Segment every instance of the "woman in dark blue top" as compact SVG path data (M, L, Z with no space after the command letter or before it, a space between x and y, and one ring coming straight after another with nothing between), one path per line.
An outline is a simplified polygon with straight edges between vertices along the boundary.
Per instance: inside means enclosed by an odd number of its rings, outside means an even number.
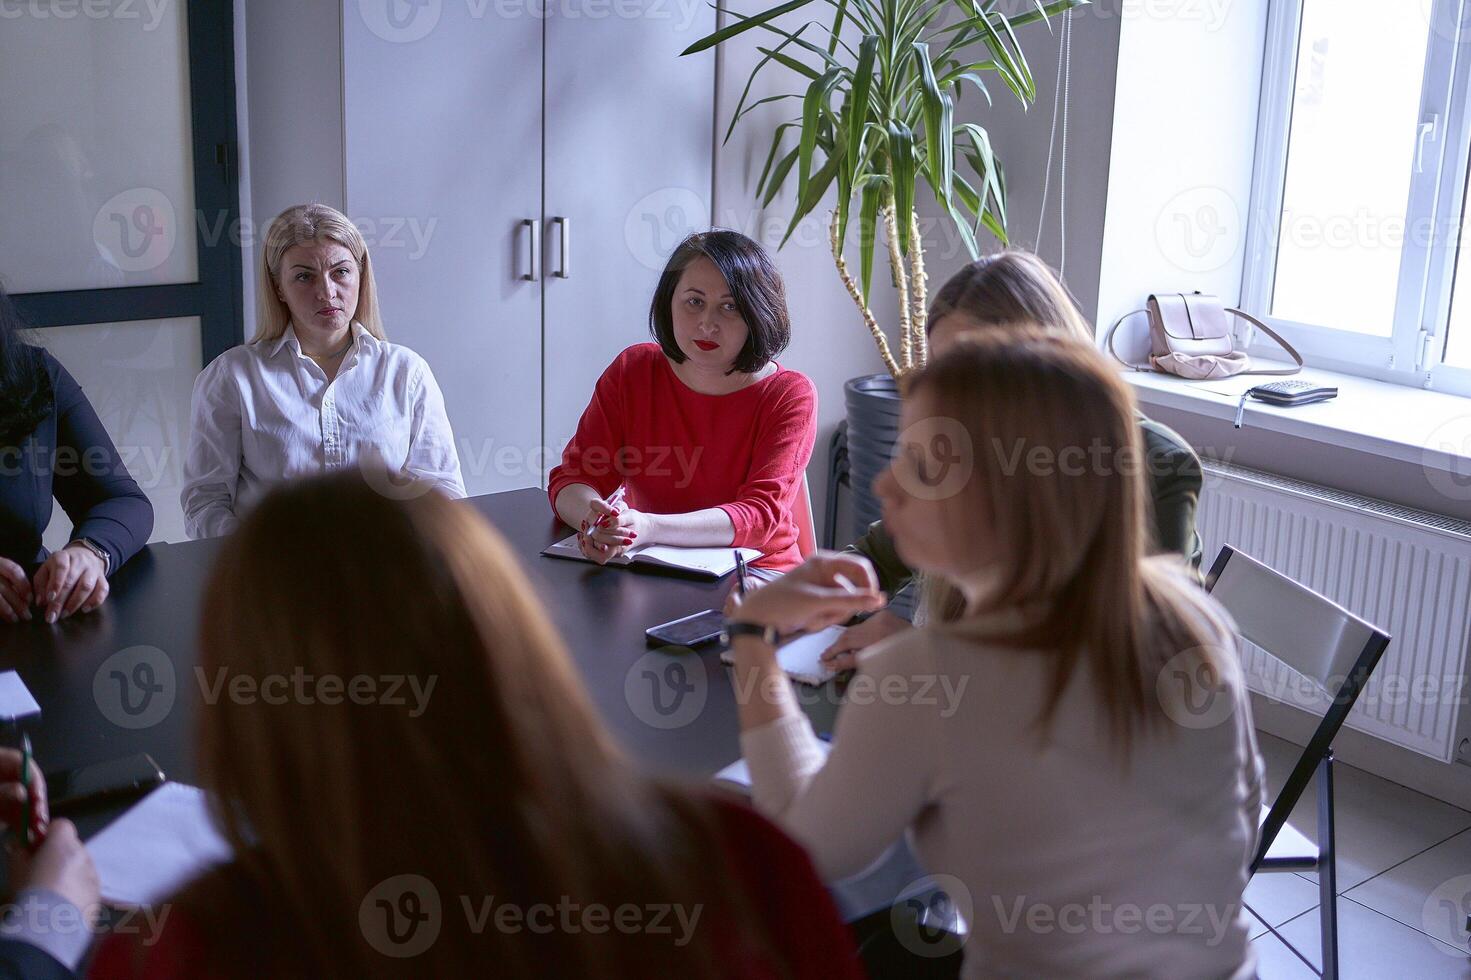
M42 349L23 343L18 333L22 325L7 295L0 287L0 621L12 623L33 618L32 607L50 624L79 611L92 611L108 597L108 577L145 545L153 526L153 506L129 474L111 440L79 385L56 359ZM51 518L54 496L74 524L69 545L51 555L42 545L42 536Z

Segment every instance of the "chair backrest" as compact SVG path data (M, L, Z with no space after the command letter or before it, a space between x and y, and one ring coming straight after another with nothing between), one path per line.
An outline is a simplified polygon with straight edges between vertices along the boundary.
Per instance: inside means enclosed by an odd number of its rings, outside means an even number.
M817 549L809 486L804 472L801 487L793 506L793 517L797 527L799 552L804 559L810 557Z
M1216 559L1207 578L1206 589L1232 615L1242 636L1318 685L1331 699L1330 706L1271 808L1263 827L1253 870L1259 864L1324 757L1390 641L1390 635L1314 591L1227 545Z
M1232 614L1241 635L1293 669L1316 682L1330 697L1336 695L1335 687L1342 682L1377 629L1334 602L1230 546L1223 548L1207 578L1207 591Z

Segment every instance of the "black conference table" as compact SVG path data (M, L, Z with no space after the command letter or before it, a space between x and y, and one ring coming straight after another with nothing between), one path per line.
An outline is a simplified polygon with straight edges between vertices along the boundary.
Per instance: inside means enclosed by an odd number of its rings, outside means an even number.
M194 782L193 721L212 680L196 670L199 605L203 586L220 542L196 541L149 546L114 575L110 599L97 612L53 625L37 622L0 626L0 670L16 669L43 709L39 723L28 726L37 758L48 772L147 752L174 781ZM602 718L629 755L651 773L700 782L740 757L736 700L730 674L715 649L670 652L646 646L645 628L723 604L730 584L639 567L610 567L540 556L541 549L569 533L551 514L544 491L529 488L466 500L506 537L558 628ZM833 889L846 916L855 917L887 906L919 889L919 872L906 848L899 846L868 874ZM820 733L829 731L842 697L836 683L817 688L797 686L798 699ZM86 838L126 809L124 804L70 814ZM151 693L118 679L119 674L149 688Z

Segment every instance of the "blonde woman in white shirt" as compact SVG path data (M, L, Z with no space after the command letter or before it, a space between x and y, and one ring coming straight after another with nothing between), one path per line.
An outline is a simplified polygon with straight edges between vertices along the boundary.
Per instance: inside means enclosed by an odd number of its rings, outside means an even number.
M277 481L355 465L370 466L386 477L437 487L452 497L465 497L459 462L441 392L426 362L413 351L385 340L369 253L360 231L342 213L318 203L289 207L271 223L263 248L258 297L258 329L252 342L223 353L200 374L193 390L193 424L181 500L191 538L220 536L234 530L241 516Z
M1131 392L1090 346L1071 338L1006 332L967 338L908 383L895 461L875 484L898 549L906 563L961 589L967 608L960 621L911 630L862 652L826 758L773 655L771 630L828 626L883 602L866 558L821 554L783 579L750 594L731 616L743 739L757 806L806 846L829 880L858 874L908 830L925 870L959 879L954 895L970 927L962 968L967 977L1250 977L1255 969L1242 902L1261 800L1261 767L1231 628L1223 612L1165 559L1145 559L1144 462Z

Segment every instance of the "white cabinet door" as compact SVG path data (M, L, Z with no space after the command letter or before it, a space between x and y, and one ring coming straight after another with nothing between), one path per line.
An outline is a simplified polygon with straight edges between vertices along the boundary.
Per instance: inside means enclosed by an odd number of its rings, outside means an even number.
M542 20L533 16L504 17L486 3L405 4L392 0L345 0L343 10L346 207L368 238L389 340L412 348L427 360L444 392L468 491L472 495L538 485L545 467L540 457L542 394L541 282L521 278L530 274L532 229L541 216Z
M545 234L546 439L559 450L571 436L601 372L622 348L648 338L649 304L665 259L683 234L710 226L715 56L710 52L681 59L680 50L716 28L712 6L695 0L620 0L610 4L584 3L558 7L546 24L546 217ZM570 219L570 269L563 270L560 217Z

